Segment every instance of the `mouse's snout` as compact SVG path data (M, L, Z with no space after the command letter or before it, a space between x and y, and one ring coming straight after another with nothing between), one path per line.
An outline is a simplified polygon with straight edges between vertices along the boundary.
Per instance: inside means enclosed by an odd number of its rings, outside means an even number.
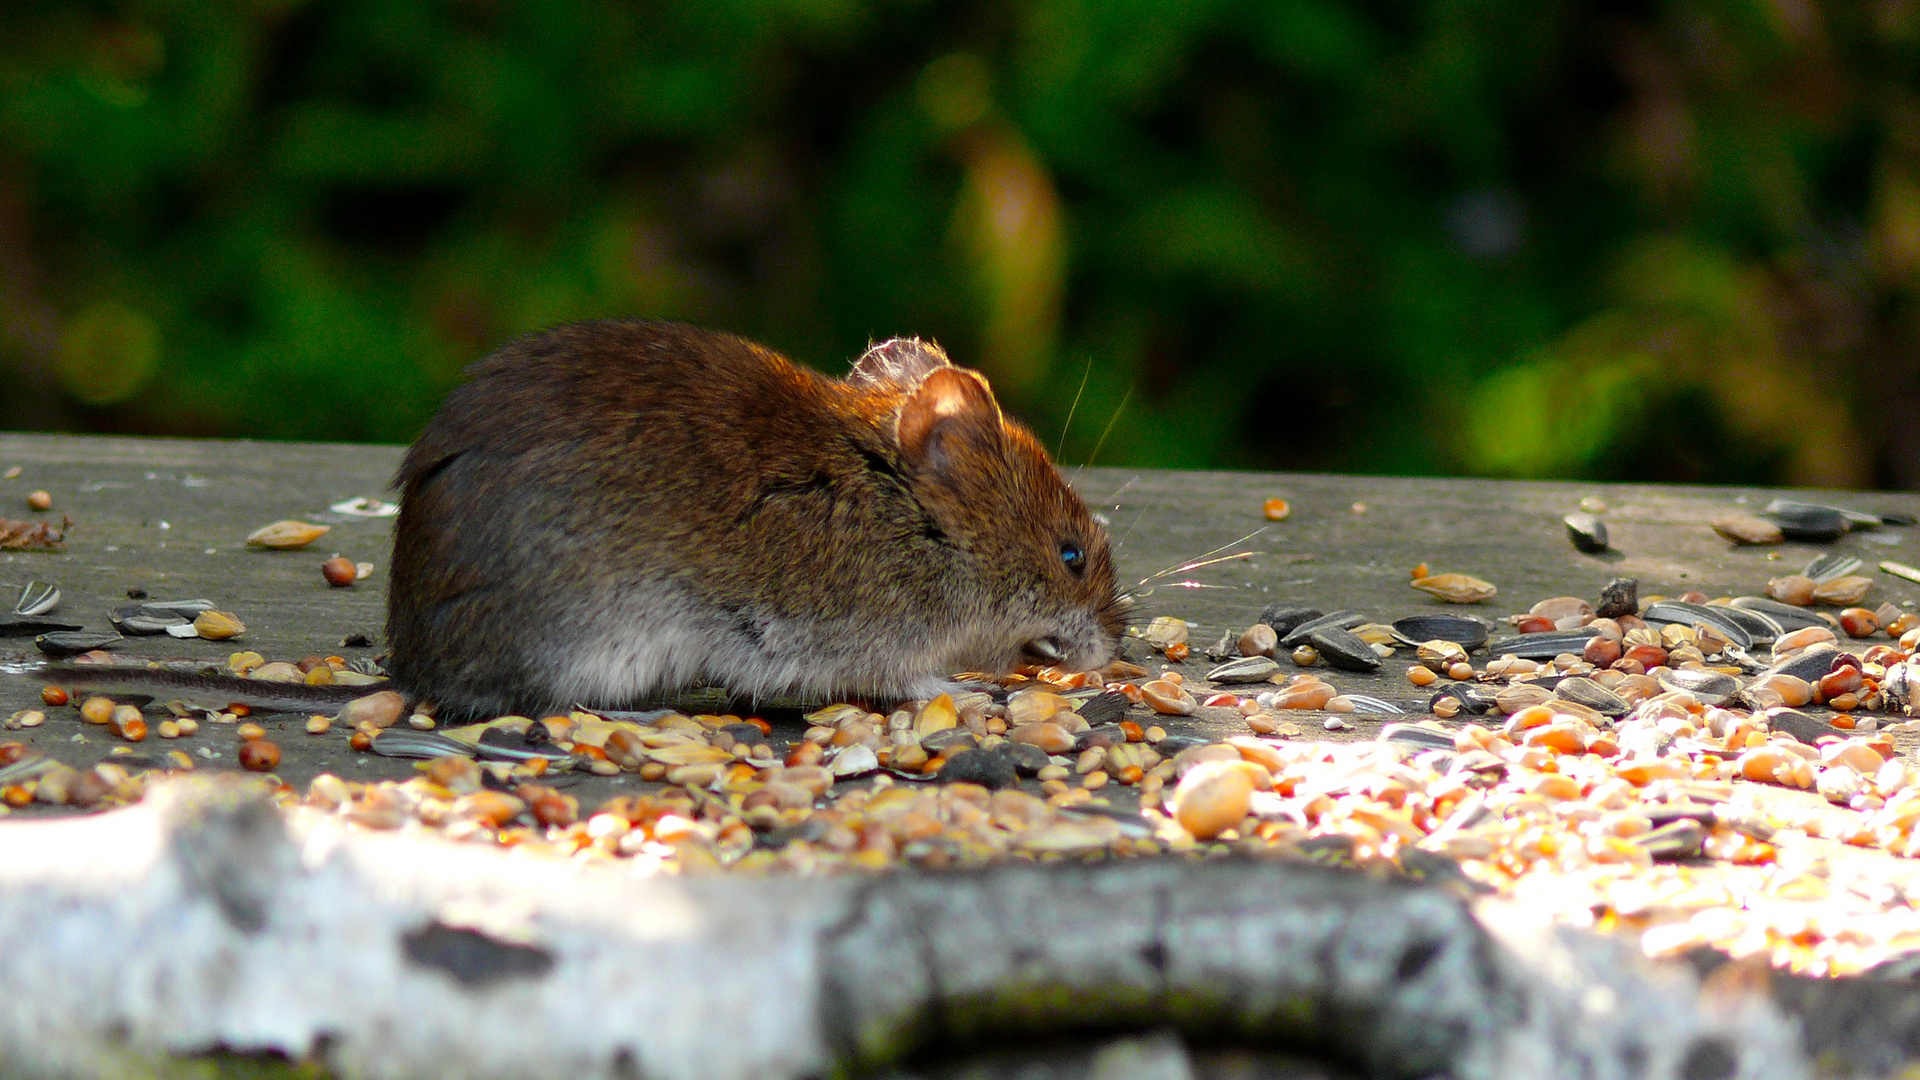
M1104 667L1113 657L1116 634L1111 633L1093 613L1073 612L1052 620L1045 630L1022 641L1019 647L1020 662L1072 670L1089 670Z
M1048 636L1030 640L1023 644L1021 651L1023 660L1029 663L1051 666L1060 664L1066 658L1067 644L1057 637Z

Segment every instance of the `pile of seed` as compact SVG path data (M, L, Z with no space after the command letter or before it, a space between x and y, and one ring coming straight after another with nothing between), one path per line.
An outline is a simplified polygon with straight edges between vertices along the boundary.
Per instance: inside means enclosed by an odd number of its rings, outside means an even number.
M810 712L804 734L788 745L760 718L665 712L508 717L450 729L384 690L303 725L312 736L344 733L356 750L421 760L410 780L362 783L322 774L303 793L281 786L286 804L372 829L414 831L567 859L624 860L643 872L796 872L980 865L1002 860L1240 851L1430 871L1449 864L1476 886L1523 898L1572 922L1639 934L1648 952L1665 955L1704 945L1804 972L1846 974L1920 948L1920 918L1902 895L1828 857L1835 845L1920 856L1920 780L1871 713L1916 709L1909 687L1920 680L1920 620L1891 606L1792 619L1781 611L1695 596L1639 601L1611 586L1599 603L1553 597L1510 619L1516 634L1490 644L1485 622L1431 614L1379 625L1358 614L1275 608L1217 645L1207 686L1124 662L1097 673L1031 668L1000 680L999 691L947 694L881 714L848 702ZM0 744L0 803L109 807L139 798L152 777L196 765L185 751L142 754L129 744L192 735L203 723L232 725L239 765L270 774L280 750L241 710L202 713L180 706L150 729L139 709L98 697L73 702L49 689L47 708L71 707L122 743L105 763L75 771L15 743ZM352 683L364 678L335 656L268 664L258 653L235 653L228 668L249 678ZM1341 690L1317 669L1374 670L1393 659L1426 700L1411 707ZM1397 713L1372 742L1297 742L1288 710L1312 710L1339 726L1343 715ZM557 779L570 770L634 777L658 786L584 810ZM1154 718L1190 715L1203 705L1236 709L1249 732L1215 742L1166 731ZM1138 636L1168 657L1188 655L1187 623L1159 618ZM44 708L9 717L10 728L45 723ZM1830 721L1801 710L1820 703L1837 712Z

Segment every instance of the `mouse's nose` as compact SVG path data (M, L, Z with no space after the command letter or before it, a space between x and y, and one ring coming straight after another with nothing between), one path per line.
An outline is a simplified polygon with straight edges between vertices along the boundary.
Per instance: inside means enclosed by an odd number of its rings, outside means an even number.
M1065 644L1055 637L1044 637L1028 641L1022 647L1022 652L1025 659L1033 663L1045 665L1057 665L1065 658Z

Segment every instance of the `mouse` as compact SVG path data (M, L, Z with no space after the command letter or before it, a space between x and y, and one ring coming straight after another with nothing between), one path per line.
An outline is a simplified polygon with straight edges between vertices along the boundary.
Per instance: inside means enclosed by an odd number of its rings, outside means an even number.
M955 671L1003 673L1025 663L1088 671L1108 664L1124 629L1128 601L1117 587L1109 537L1031 432L1001 410L986 379L921 338L897 338L869 347L844 378L829 377L740 336L675 322L620 318L564 325L512 341L472 366L407 452L400 469L386 624L390 686L452 718L638 706L698 687L723 687L737 698L899 701L950 691ZM274 708L274 695L335 701L382 687L247 687L250 680L152 671L145 692L184 691ZM97 665L60 667L66 685L102 686L130 672Z

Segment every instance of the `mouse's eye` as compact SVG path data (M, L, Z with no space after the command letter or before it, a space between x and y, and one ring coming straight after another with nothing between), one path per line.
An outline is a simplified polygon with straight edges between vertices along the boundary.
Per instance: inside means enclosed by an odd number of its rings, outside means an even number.
M1086 565L1086 557L1084 549L1078 544L1072 541L1062 541L1059 548L1061 558L1063 563L1075 576L1083 575Z

